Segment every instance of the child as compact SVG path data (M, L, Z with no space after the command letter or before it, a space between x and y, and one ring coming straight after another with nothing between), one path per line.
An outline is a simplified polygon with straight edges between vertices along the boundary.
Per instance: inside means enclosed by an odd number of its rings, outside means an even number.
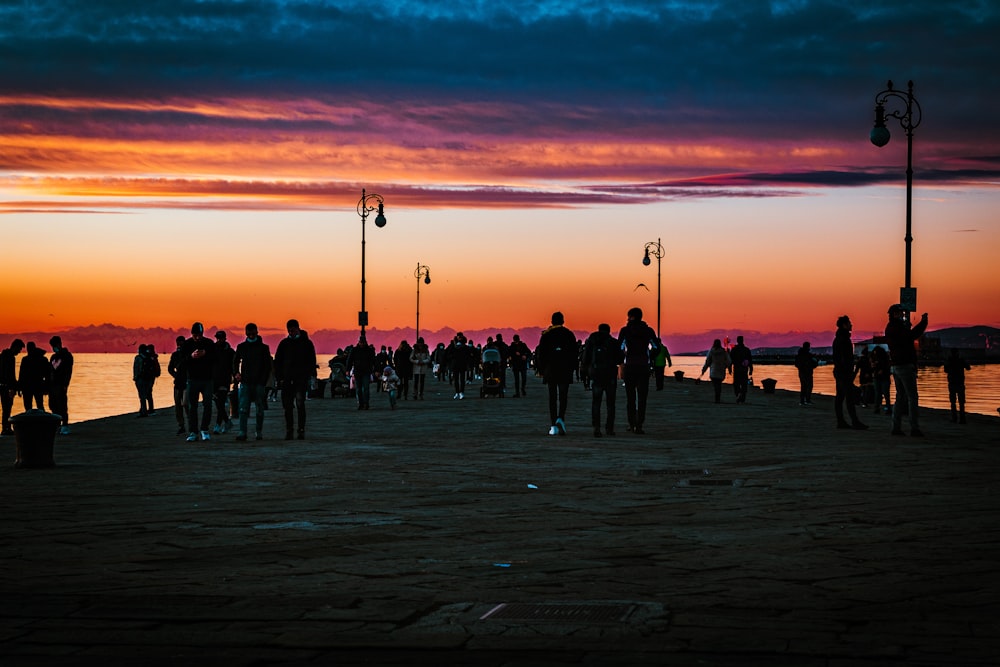
M386 366L383 370L381 378L383 389L388 395L391 409L395 410L398 390L400 383L399 377L391 366Z

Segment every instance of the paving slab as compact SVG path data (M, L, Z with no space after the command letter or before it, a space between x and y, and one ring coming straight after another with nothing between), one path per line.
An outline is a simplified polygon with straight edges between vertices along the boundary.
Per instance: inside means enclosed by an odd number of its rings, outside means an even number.
M830 397L800 408L795 392L752 390L748 404L714 404L709 383L670 382L651 394L644 436L625 431L623 391L619 390L617 436L594 438L590 424L590 395L580 383L571 386L567 436L548 436L546 387L532 377L525 398L479 398L475 383L461 401L447 384L431 382L425 401L400 401L395 411L375 392L370 410L359 412L351 398L310 400L306 440L284 440L279 404L269 405L263 441L237 442L230 433L192 444L177 435L168 411L140 421L129 415L77 424L72 435L56 437L54 468L0 467L0 665L221 663L228 665L333 664L640 665L994 665L1000 652L1000 418L973 414L960 426L940 410L923 411L924 438L891 436L889 418L860 411L869 431L837 430ZM0 448L14 461L14 438L3 437Z

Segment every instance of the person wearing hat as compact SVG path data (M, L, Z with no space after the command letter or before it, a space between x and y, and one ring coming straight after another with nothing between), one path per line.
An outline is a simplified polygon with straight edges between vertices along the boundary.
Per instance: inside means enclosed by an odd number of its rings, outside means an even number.
M211 419L213 394L213 376L215 352L215 343L204 337L204 326L199 322L195 322L191 329L192 336L185 341L182 352L187 368L187 383L189 434L186 441L192 442L198 440L199 432L202 441L210 441L210 435L208 430ZM202 400L203 413L199 424L198 415L199 396Z
M892 413L893 424L891 434L896 435L903 435L901 424L903 413L902 407L904 402L908 408L911 436L918 437L924 435L919 427L918 412L917 367L917 353L914 342L926 332L928 324L928 313L923 313L917 326L912 326L906 318L906 313L901 304L894 304L888 308L888 321L885 331L889 352L892 374L896 391L895 404Z
M401 383L401 379L391 365L386 365L383 370L380 378L384 390L388 395L390 408L394 410L396 406L397 396Z
M61 336L55 335L50 338L50 343L53 353L49 360L52 367L49 397L49 407L51 412L58 415L62 418L62 424L59 433L65 435L70 433L68 411L68 388L72 376L74 359L69 350L62 346Z

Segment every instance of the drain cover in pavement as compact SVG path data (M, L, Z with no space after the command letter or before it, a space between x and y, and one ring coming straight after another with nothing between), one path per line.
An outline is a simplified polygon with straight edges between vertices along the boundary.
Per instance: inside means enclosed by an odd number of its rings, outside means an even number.
M480 620L548 621L578 623L614 623L623 622L634 609L634 605L626 604L542 604L520 603L501 603L482 616Z

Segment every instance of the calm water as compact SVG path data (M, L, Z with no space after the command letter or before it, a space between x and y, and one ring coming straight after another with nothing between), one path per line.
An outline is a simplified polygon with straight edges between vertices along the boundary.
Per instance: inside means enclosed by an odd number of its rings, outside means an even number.
M138 412L138 399L134 385L131 380L133 354L111 354L81 353L75 355L75 370L69 393L70 420L76 422L116 415ZM1000 364L974 366L967 374L967 411L994 416L1000 404ZM948 408L946 374L939 368L926 368L919 371L920 400L922 406ZM759 366L755 368L754 378L757 386L764 377L777 380L777 389L798 391L797 369L790 365ZM158 379L154 387L154 400L157 410L172 410L172 380L166 373L166 365L169 355L161 355L162 377ZM815 370L815 393L834 395L834 384L831 366L821 366ZM674 357L674 366L667 371L684 370L686 378L697 378L704 360L700 357ZM320 354L320 363L323 369L330 355ZM14 414L21 411L19 401L15 406Z

